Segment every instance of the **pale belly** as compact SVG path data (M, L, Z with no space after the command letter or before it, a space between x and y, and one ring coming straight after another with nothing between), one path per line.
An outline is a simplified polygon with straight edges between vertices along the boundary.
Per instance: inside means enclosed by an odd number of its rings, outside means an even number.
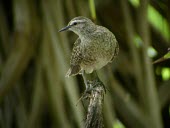
M102 58L100 58L92 64L88 65L81 64L81 66L82 70L86 70L84 71L89 74L90 73L91 73L95 70L99 70L100 69L106 65L110 62L110 59Z

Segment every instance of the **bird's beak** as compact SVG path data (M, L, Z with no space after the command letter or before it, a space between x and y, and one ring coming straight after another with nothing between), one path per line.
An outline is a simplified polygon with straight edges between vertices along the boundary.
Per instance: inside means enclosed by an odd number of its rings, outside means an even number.
M61 32L69 29L71 26L67 26L58 31L59 32Z

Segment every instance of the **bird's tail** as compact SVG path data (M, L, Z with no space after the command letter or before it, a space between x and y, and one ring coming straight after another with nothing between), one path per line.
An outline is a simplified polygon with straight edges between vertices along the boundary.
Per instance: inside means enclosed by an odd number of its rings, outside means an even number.
M71 67L67 72L65 76L65 77L74 76L78 74L79 74L79 73L81 70L80 66L78 65L74 66L71 66Z

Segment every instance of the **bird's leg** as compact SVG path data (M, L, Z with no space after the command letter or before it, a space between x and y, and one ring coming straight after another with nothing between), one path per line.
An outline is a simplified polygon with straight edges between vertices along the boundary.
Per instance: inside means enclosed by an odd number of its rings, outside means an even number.
M83 69L82 74L82 76L84 81L85 87L86 85L86 91L88 87L86 76L85 78L85 71Z
M84 105L84 101L81 99L87 99L88 97L88 93L87 93L89 89L88 83L87 79L85 75L85 71L83 69L80 74L82 75L84 82L84 83L86 87L85 91L79 99L76 104L76 107L81 100L83 104L83 106L85 109Z

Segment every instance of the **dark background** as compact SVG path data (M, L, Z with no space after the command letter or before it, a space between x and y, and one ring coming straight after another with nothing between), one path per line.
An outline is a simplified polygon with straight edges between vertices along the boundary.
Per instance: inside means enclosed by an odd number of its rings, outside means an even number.
M170 128L170 61L167 59L153 65L152 62L162 57L167 53L170 46L170 0L94 0L1 0L0 2L0 128L78 128L83 127L86 114L81 102L76 106L78 100L85 89L81 76L65 78L65 74L68 69L72 46L77 37L73 32L58 33L58 30L65 26L73 18L81 15L90 18L98 24L106 27L114 33L119 43L120 49L118 57L110 64L98 71L99 76L107 88L107 92L105 96L103 113L104 117L105 128ZM89 3L95 3L95 6Z

